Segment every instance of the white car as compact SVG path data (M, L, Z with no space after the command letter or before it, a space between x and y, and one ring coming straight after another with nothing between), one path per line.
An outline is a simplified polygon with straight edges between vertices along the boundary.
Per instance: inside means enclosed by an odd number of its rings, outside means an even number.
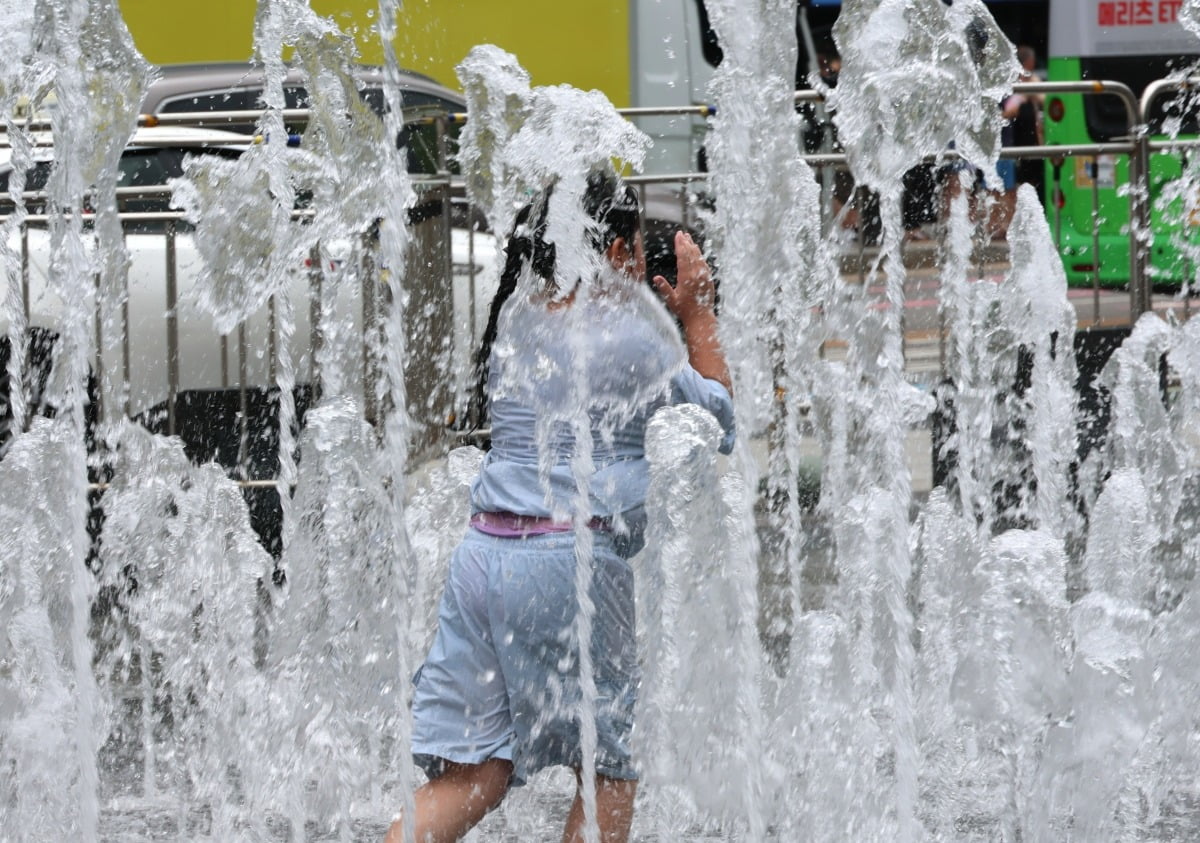
M181 220L173 223L178 351L176 391L238 389L243 373L247 388L263 389L272 387L271 313L265 306L224 340L214 329L211 318L195 306L194 288L202 266L191 227ZM128 276L129 414L134 417L160 414L166 408L171 378L168 350L168 221L143 218L125 221L126 243L131 261ZM449 368L444 354L437 358L438 378L450 378L456 391L462 387L463 371L484 325L495 282L496 248L492 236L451 228L452 279L446 279L432 266L427 276L408 282L434 284L425 300L444 310L451 327ZM158 188L182 174L184 158L191 155L239 156L248 144L246 135L192 128L153 127L138 130L121 159L121 188ZM28 224L29 326L57 330L63 304L47 287L50 250L46 224L35 217ZM298 264L290 290L295 329L290 349L299 384L308 383L311 373L311 268ZM363 373L361 346L362 317L361 289L347 289L339 297L339 319L352 330L342 331L348 388L361 392ZM122 198L122 212L171 213L169 194ZM27 177L26 191L43 191L51 168L51 153L44 149ZM10 171L9 149L0 149L0 195L6 196ZM350 249L346 243L326 245L335 262ZM0 304L0 337L8 331L8 306ZM443 229L440 219L417 232L421 236ZM410 350L410 358L419 362L428 349L418 346ZM7 281L0 277L0 303L8 301ZM30 214L39 214L45 200L30 200ZM122 367L125 361L104 359L104 365ZM9 245L20 251L19 239Z

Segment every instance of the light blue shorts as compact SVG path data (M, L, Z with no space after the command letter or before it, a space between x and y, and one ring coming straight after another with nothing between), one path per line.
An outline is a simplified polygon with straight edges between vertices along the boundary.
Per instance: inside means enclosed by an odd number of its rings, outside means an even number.
M541 768L553 765L580 766L580 688L576 617L574 532L519 538L492 538L471 528L453 555L439 611L438 630L426 661L415 677L413 757L431 777L438 775L445 761L474 764L496 757L514 762L513 784L520 784ZM591 647L597 696L593 710L597 731L596 772L612 778L635 779L629 745L638 676L636 656L633 575L629 564L615 553L611 535L596 531L591 595L595 604Z

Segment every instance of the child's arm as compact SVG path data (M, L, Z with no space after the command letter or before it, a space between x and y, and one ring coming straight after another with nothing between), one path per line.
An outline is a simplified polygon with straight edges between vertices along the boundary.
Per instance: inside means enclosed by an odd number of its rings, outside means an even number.
M707 264L701 251L688 234L680 230L675 237L678 279L674 287L662 276L655 276L652 281L667 307L681 321L691 366L702 376L720 383L732 394L732 383L725 357L719 341L715 311L715 289Z

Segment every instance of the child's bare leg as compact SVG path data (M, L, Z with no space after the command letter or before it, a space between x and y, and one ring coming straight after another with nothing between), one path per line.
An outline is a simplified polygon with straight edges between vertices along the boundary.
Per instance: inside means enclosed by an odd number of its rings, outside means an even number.
M445 772L421 787L414 793L415 813L415 842L420 843L449 843L459 840L502 800L507 791L513 768L510 761L499 759L490 759L479 764L459 764L447 761ZM390 828L384 843L403 843L403 819L397 819Z
M632 780L615 779L596 774L596 798L597 820L600 843L627 843L632 823L637 782ZM564 843L583 843L585 823L582 795L578 788L570 811L563 836Z

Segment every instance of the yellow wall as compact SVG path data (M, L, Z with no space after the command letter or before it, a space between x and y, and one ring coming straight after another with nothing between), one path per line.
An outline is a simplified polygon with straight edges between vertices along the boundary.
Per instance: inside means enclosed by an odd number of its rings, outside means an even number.
M629 105L630 76L629 43L629 3L600 0L405 0L400 16L396 49L401 65L427 74L453 88L459 88L453 68L473 45L490 41L515 54L537 85L568 83L584 89L599 88L618 106ZM255 0L118 0L138 49L153 63L243 61L251 57ZM355 35L363 63L381 63L383 51L373 30L378 0L309 0L315 12L332 18L342 29Z
M137 47L148 60L156 64L215 61L245 61L251 57L255 6L254 0L120 0L119 4Z

